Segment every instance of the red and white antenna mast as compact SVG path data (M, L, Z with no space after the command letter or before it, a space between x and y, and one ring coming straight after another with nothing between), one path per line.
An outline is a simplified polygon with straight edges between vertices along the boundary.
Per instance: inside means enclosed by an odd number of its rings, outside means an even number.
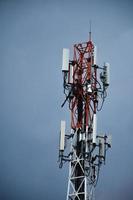
M65 134L65 121L61 121L60 148L59 147L60 168L67 160L69 163L69 172L68 183L67 200L91 200L94 198L94 194L93 190L97 183L99 175L99 171L101 166L105 161L106 150L111 146L111 137L106 135L97 135L97 112L101 110L104 102L107 95L107 89L109 85L109 64L105 63L103 67L99 67L97 64L96 55L96 47L93 43L91 39L91 26L90 24L89 41L83 43L75 44L74 46L73 59L69 61L69 49L63 49L63 61L62 68L63 76L64 84L63 82L64 92L66 98L62 106L63 107L66 102L68 102L71 115L71 129L70 134ZM71 145L69 153L65 156L65 140L69 140Z

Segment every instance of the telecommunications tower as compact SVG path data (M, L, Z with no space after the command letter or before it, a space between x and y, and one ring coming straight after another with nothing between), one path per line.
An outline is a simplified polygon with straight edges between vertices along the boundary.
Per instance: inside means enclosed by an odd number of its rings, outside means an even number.
M66 200L94 200L94 189L98 181L100 168L103 163L105 163L106 153L107 149L111 146L111 136L105 134L97 135L97 112L101 110L104 102L107 95L107 89L109 85L109 63L104 63L103 67L97 66L96 53L96 47L93 43L91 39L91 32L90 32L88 41L84 43L74 44L73 60L69 60L69 49L63 48L63 61L62 65L63 79L63 85L65 97L65 101L62 103L62 108L66 102L68 102L71 115L71 123L70 132L66 134L65 127L65 121L61 121L60 141L59 152L59 167L61 168L65 162L69 161L69 172L68 183L67 196Z

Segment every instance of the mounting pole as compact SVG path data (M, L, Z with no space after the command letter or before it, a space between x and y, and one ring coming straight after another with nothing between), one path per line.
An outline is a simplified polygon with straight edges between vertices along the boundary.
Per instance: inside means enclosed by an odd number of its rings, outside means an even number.
M89 36L89 41L91 41L91 19L90 21L90 25L89 23L90 27Z

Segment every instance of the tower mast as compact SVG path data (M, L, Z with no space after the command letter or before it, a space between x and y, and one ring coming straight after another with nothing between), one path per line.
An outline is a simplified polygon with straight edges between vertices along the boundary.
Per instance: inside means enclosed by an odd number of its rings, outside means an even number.
M83 43L75 44L74 46L73 59L69 60L69 49L63 49L63 61L62 70L64 78L64 84L63 82L64 92L66 98L62 106L63 107L67 100L68 102L71 115L71 129L70 134L67 135L65 132L65 122L61 120L60 150L59 148L60 168L67 160L69 163L69 174L68 181L67 200L92 200L94 196L93 195L94 187L96 186L99 176L99 171L102 163L105 163L105 157L107 148L111 146L110 136L97 134L97 113L102 107L104 101L107 95L107 89L109 85L109 64L105 63L103 67L98 67L96 59L96 48L93 43L91 39L91 28L90 30L89 37L89 41ZM70 152L66 155L64 154L65 146L65 140L69 140L71 145Z

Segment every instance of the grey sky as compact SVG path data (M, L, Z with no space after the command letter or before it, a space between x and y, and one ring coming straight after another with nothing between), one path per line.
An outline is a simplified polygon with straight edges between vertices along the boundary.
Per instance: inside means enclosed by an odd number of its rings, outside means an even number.
M98 48L98 58L100 66L105 60L111 63L111 84L109 89L109 93L102 111L98 115L98 122L99 132L104 132L111 133L113 137L113 144L112 149L108 152L106 165L102 167L99 182L96 189L96 199L103 200L133 199L133 193L132 189L133 181L133 157L132 159L133 149L132 145L133 137L132 131L133 129L133 94L132 90L133 78L133 61L132 57L133 35L133 3L129 0L114 1L104 0L93 0L51 1L39 0L34 1L8 0L0 0L0 92L1 96L0 101L0 200L49 200L66 199L68 166L61 170L58 169L58 143L60 124L60 119L66 119L69 131L69 112L66 105L63 109L59 108L63 100L62 75L61 71L62 49L64 47L70 48L72 57L72 44L88 40L89 22L91 18L92 24L92 37Z

